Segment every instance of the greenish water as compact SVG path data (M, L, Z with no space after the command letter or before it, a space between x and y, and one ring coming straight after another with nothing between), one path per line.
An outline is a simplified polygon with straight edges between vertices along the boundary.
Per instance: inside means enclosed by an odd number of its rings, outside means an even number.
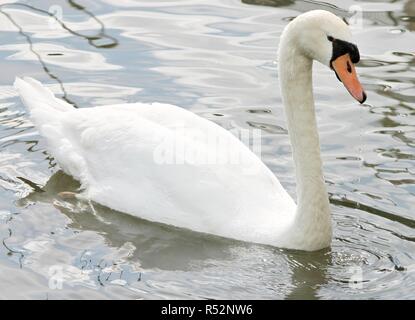
M370 1L306 1L206 0L186 1L80 0L72 1L54 0L50 1L25 1L4 5L7 1L0 1L0 228L0 298L27 298L48 299L71 298L194 298L271 299L414 298L415 268L415 111L415 0L382 2ZM45 141L39 137L11 85L16 76L28 75L50 84L56 93L79 107L125 102L168 102L182 106L227 128L261 128L263 138L262 157L291 195L295 196L294 171L279 92L275 59L279 37L285 25L299 13L317 8L330 10L348 19L362 55L358 71L370 99L362 106L354 102L328 68L316 65L314 82L325 175L332 204L334 235L332 248L315 253L302 253L217 238L143 221L99 206L92 208L85 203L57 200L57 192L77 189L77 183L61 172L51 156L45 152ZM57 13L60 23L48 15L48 11Z

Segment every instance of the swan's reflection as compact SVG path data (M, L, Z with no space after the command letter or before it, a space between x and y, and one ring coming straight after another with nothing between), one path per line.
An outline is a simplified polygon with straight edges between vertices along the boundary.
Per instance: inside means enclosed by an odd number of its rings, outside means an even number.
M331 261L331 254L330 249L325 249L317 252L303 252L287 253L288 257L291 262L293 274L292 275L292 281L293 289L286 297L286 299L291 299L295 300L302 299L319 299L319 289L328 283L329 279L327 271L332 262Z

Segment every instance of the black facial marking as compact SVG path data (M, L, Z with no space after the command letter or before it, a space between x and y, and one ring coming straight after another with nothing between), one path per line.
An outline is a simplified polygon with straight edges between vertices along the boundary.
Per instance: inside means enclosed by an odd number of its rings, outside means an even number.
M337 78L340 82L342 82L336 71L334 72Z
M366 93L364 91L363 94L363 100L359 102L362 104L366 101L367 97Z
M349 54L352 62L357 64L360 60L360 55L357 46L349 42L333 38L334 37L328 36L327 39L332 42L333 50L332 57L330 61L330 64L339 57L345 54Z

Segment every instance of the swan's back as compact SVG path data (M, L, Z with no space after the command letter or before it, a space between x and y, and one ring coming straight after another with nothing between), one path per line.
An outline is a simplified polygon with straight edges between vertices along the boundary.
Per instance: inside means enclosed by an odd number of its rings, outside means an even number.
M76 109L59 99L34 79L16 79L15 84L41 135L46 138L49 150L65 172L81 181L86 197L116 210L128 213L144 219L236 239L269 244L275 244L276 233L286 228L294 217L295 204L269 169L247 147L228 131L213 123L179 107L165 104L126 104L80 109Z

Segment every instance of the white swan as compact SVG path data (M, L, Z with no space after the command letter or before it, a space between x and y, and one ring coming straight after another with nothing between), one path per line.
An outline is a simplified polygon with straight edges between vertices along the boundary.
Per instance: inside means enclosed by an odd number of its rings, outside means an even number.
M46 138L50 151L64 171L79 180L82 185L82 196L114 209L145 219L229 238L287 248L311 251L330 246L332 231L330 209L323 176L312 89L312 62L316 60L333 69L352 95L363 104L366 96L356 76L354 65L359 59L358 49L351 42L351 35L345 22L329 12L318 10L300 15L286 27L281 37L279 53L279 75L296 169L298 205L290 197L270 170L247 147L228 131L209 121L176 106L156 103L150 104L133 103L78 109L55 97L50 90L32 78L16 79L15 85L41 135ZM197 163L186 158L189 153L177 153L180 146L210 159L207 163ZM229 152L239 156L236 162L227 158ZM212 138L226 148L217 148L217 143L211 144ZM174 158L170 152L172 146L176 148Z

